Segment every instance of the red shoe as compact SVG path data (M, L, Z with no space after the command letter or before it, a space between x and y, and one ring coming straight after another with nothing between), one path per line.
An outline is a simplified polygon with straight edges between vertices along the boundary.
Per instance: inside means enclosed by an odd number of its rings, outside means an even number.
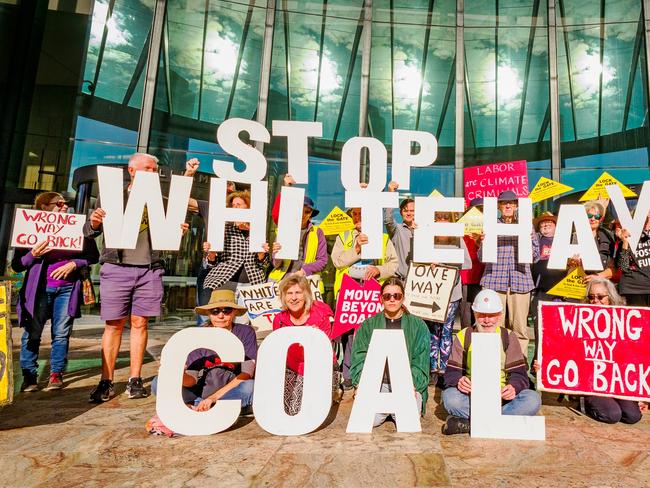
M62 389L63 387L62 373L51 373L50 375L48 384L45 390L49 391Z

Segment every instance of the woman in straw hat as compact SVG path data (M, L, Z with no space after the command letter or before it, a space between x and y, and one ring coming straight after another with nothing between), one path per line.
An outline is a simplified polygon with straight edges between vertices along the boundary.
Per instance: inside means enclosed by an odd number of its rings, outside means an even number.
M218 289L213 291L208 303L195 308L196 313L210 317L204 326L221 328L231 332L241 341L244 347L245 361L241 363L224 363L214 351L204 348L192 351L188 357L183 378L183 397L186 403L193 403L198 411L208 411L217 400L236 399L241 400L243 410L249 409L252 404L257 343L256 335L251 325L234 323L234 318L245 313L245 308L237 304L234 291L226 289Z

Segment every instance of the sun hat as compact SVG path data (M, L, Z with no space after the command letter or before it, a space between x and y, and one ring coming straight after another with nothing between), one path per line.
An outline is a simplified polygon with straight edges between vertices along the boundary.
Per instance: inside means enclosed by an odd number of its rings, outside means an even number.
M238 304L235 299L235 294L233 290L225 289L216 289L212 291L208 304L198 306L194 309L197 314L204 315L209 315L211 309L218 308L229 307L234 309L235 315L239 316L244 314L246 312L246 308Z

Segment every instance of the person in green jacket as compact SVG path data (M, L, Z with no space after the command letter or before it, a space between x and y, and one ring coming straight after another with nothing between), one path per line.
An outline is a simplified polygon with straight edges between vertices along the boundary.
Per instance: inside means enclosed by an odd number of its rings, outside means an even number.
M356 334L353 346L350 373L354 388L358 387L372 335L375 329L399 329L403 330L407 348L417 404L420 411L424 414L428 394L429 372L429 331L423 320L410 314L403 305L404 297L404 284L397 278L388 278L381 287L381 300L384 307L383 311L365 320L361 325ZM385 368L381 392L391 392L389 373ZM391 414L378 413L375 417L374 426L381 425Z

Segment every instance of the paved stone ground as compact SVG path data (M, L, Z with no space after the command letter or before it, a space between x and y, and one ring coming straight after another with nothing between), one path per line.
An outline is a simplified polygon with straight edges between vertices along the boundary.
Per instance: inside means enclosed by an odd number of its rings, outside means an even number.
M600 424L555 401L555 396L545 395L542 414L546 416L547 440L543 442L473 440L466 435L445 437L439 433L445 414L439 404L441 392L432 390L421 434L397 434L393 423L388 422L368 435L349 435L344 432L353 402L348 392L340 404L335 405L325 425L312 434L295 438L273 436L260 429L253 419L243 418L227 432L205 437L168 438L147 435L143 425L155 410L155 399L128 400L124 393L128 370L128 352L121 355L116 376L118 396L104 405L87 404L88 393L99 377L99 340L101 328L87 325L76 330L71 345L71 358L64 391L17 394L14 403L0 411L0 443L6 447L0 459L0 486L23 487L33 486L136 487L187 486L495 486L510 484L529 487L556 486L650 486L650 415L634 426ZM151 330L149 351L155 356L174 329ZM148 381L157 373L157 362L150 356L143 371ZM50 353L46 338L41 354L45 357ZM17 345L20 331L15 329L13 336Z

